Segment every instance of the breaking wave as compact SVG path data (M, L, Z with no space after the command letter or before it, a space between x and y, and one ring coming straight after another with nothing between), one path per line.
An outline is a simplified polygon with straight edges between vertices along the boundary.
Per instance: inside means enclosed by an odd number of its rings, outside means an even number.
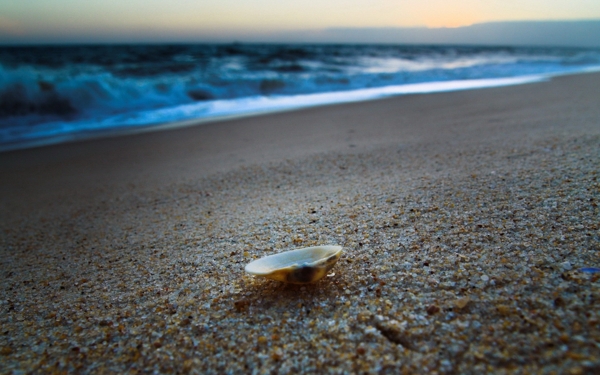
M0 149L31 140L99 130L156 124L195 118L205 118L322 104L406 93L406 88L433 84L448 90L474 80L505 82L510 78L540 76L593 70L600 67L600 51L587 49L435 46L327 45L145 45L6 47L0 48Z

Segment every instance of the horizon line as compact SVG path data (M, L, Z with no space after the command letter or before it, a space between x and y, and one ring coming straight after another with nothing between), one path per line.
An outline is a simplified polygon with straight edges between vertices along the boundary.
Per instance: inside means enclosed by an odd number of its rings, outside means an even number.
M206 30L189 31L165 30L161 31L140 29L121 33L122 37L108 30L103 32L73 35L57 33L44 36L28 35L0 35L0 47L21 46L86 45L169 44L340 44L428 45L501 46L519 46L600 48L600 40L596 41L591 35L600 35L600 18L593 19L561 20L517 20L480 22L457 27L399 26L370 26L366 27L338 26L326 28L260 31L251 32ZM532 31L551 33L555 35L534 35L528 30L522 35L517 35L519 29L502 29L502 26L539 28ZM487 34L478 30L476 34L469 34L471 28L487 28ZM577 27L592 27L592 33ZM552 37L558 37L559 41L552 43Z

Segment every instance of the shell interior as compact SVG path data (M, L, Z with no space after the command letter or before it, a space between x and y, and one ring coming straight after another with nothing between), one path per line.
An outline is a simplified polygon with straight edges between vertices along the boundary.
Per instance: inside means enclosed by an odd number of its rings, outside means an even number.
M245 271L251 274L291 283L307 283L316 282L326 274L328 270L332 268L342 254L342 246L317 246L289 251L261 258L246 265Z

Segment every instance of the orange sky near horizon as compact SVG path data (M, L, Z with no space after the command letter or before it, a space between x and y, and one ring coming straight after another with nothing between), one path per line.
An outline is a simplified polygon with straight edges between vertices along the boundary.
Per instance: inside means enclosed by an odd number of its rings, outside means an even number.
M490 21L600 19L600 1L596 0L373 0L254 0L178 0L172 3L161 0L43 0L3 0L0 4L0 36L21 35L32 37L57 34L64 36L80 34L118 36L154 34L191 35L195 33L233 35L247 33L274 33L295 30L316 30L329 28L376 27L457 27Z

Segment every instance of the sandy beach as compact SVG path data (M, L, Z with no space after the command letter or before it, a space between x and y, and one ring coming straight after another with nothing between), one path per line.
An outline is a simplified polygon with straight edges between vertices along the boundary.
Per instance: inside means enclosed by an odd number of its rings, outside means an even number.
M600 156L600 74L580 74L527 85L436 94L406 96L251 117L167 131L98 139L0 154L0 373L248 373L257 374L328 373L340 374L501 373L582 374L600 372L600 271ZM302 246L341 244L345 252L329 275L314 285L289 285L244 274L244 264L263 256Z

